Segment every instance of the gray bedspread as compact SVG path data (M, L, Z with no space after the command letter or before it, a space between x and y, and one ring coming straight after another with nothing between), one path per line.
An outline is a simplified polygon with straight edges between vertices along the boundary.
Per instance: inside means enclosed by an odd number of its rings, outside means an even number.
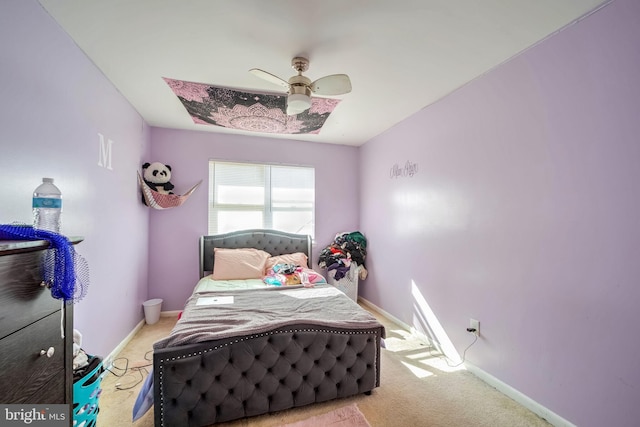
M283 326L305 324L352 329L368 329L382 326L372 315L331 285L317 285L313 288L295 287L273 287L262 289L239 291L196 292L187 301L182 316L168 337L154 343L156 349L265 332Z

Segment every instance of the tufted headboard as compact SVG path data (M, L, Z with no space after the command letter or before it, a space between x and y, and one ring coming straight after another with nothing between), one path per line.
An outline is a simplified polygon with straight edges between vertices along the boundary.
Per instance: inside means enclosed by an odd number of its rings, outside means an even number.
M308 263L311 264L311 237L307 235L288 233L280 231L267 229L252 229L248 230L236 231L218 235L202 236L199 240L200 266L200 278L213 271L214 259L214 248L227 248L231 249L244 248L254 248L263 250L274 256L298 252L304 253L309 259Z

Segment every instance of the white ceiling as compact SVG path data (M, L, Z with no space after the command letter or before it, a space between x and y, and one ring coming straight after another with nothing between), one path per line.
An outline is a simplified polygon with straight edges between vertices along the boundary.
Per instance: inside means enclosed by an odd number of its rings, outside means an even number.
M513 56L605 3L599 0L214 0L39 0L42 5L151 126L254 135L350 145L360 145ZM310 69L304 74L313 80L329 74L346 73L351 77L353 91L340 97L341 101L317 135L289 135L258 134L193 123L183 106L161 77L165 77L241 89L252 89L263 92L280 92L279 88L250 74L248 69L259 68L286 79L295 74L290 64L294 55L310 58Z

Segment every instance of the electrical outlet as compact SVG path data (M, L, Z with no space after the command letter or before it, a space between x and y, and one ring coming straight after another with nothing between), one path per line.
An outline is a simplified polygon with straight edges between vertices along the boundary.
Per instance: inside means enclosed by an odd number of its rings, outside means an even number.
M478 320L474 319L471 318L469 321L469 328L475 329L475 332L473 332L475 335L480 336L480 323Z

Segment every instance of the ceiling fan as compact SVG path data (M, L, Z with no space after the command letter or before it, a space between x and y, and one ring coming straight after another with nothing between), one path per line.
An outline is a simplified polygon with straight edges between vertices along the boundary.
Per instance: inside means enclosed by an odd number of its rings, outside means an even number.
M290 78L286 81L268 72L255 68L248 71L254 75L275 84L286 88L288 92L287 103L287 115L295 115L301 113L310 108L311 104L311 94L324 95L339 95L349 93L352 89L349 77L345 74L335 74L326 76L313 81L301 74L309 69L309 59L301 57L294 57L291 63L292 67L298 74Z

